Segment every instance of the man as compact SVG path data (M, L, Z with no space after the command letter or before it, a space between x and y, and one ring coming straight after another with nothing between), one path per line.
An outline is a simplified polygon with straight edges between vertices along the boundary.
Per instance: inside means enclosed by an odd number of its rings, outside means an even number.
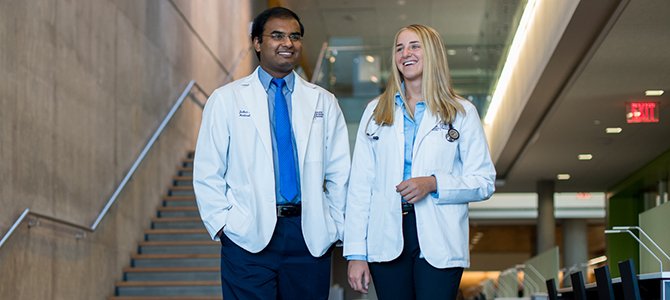
M221 241L221 274L224 299L327 299L330 280L330 254L333 243L342 239L345 199L350 162L350 157L346 125L336 99L331 93L300 78L293 70L300 59L304 29L297 15L288 9L277 7L262 12L254 19L251 36L260 65L251 75L226 85L214 91L205 108L196 148L194 167L194 187L200 214L212 239Z

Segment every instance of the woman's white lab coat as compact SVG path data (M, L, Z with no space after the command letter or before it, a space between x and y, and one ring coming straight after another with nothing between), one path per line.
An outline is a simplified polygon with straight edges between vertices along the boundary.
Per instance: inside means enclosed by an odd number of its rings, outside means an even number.
M460 100L466 113L459 113L452 126L461 134L457 140L450 142L445 137L448 127L442 126L437 116L426 109L414 141L411 177L435 176L437 183L437 195L430 194L415 204L418 238L422 256L433 266L438 268L455 267L469 267L469 240L468 203L488 199L494 192L495 171L481 123L475 107L468 101ZM403 112L401 107L396 105L393 125L379 127L370 117L379 99L375 99L367 106L358 129L347 196L344 239L344 255L367 255L368 262L380 262L391 261L399 256L403 247L401 197L395 187L403 180L404 150Z

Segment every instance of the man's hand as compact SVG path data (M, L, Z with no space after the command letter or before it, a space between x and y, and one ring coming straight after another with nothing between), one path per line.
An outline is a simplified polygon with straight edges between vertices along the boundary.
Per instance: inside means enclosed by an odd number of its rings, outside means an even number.
M348 264L348 281L351 287L356 291L362 293L367 294L370 281L370 273L368 265L366 261L360 260L351 260Z
M425 197L430 193L436 191L437 186L436 180L434 176L425 176L423 177L417 177L402 181L401 183L396 186L396 191L401 194L403 199L410 203L415 203L419 201Z

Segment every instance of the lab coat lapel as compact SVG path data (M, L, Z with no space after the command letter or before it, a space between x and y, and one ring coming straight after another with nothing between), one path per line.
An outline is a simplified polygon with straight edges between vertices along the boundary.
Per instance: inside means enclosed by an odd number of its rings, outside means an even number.
M293 131L296 141L296 146L298 153L299 164L301 173L302 173L310 133L315 115L317 105L319 98L319 94L317 90L313 88L310 83L305 82L298 74L294 73L296 78L294 87L294 91L292 95L292 115Z
M267 95L258 77L258 70L257 70L246 78L242 85L240 92L241 101L246 104L264 147L268 156L272 157L272 146L270 130L270 122L268 110Z
M394 119L394 137L396 140L396 145L397 149L396 153L400 154L399 155L399 159L396 161L401 162L401 165L404 164L404 147L405 143L404 134L404 116L403 112L402 107L396 104L395 106ZM403 169L401 166L401 170Z
M426 106L417 134L415 138L413 149L413 157L415 157L418 148L425 137L432 131L439 120L437 116L432 113L430 109Z

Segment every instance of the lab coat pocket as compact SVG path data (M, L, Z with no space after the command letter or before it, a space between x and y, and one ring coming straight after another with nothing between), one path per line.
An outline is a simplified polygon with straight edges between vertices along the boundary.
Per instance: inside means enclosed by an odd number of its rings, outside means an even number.
M251 195L249 186L243 186L235 189L230 189L228 193L228 199L231 201L232 205L228 212L226 224L223 231L230 236L237 236L241 237L245 236L249 229L252 219L246 208L240 205L236 199L250 199Z
M435 206L436 212L436 228L439 238L435 240L438 243L443 243L440 248L447 249L451 260L465 260L468 256L468 206L465 204L456 204L452 205L439 205Z
M440 170L448 172L451 172L455 160L458 159L458 140L450 142L446 138L446 130L439 130L437 131L431 131L427 138L427 144L424 148L426 156L424 161L429 163L428 169L435 170Z

